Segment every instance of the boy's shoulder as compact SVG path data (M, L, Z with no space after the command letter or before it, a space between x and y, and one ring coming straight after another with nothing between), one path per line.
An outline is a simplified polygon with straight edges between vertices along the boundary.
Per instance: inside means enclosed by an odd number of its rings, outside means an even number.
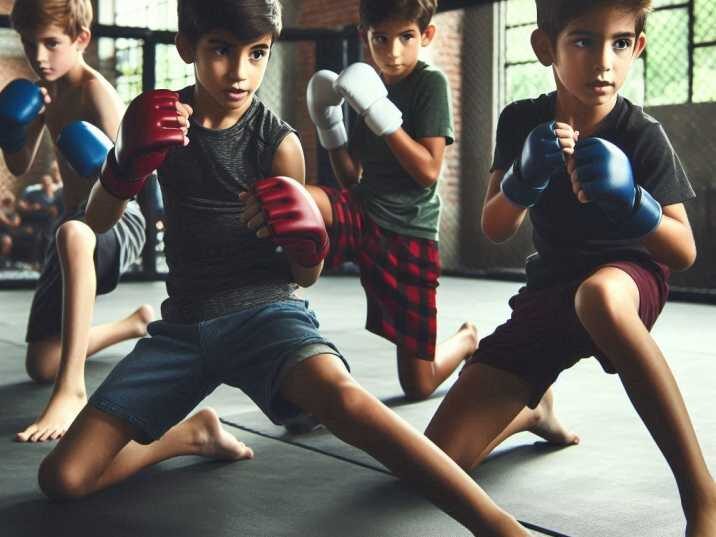
M448 86L449 84L447 77L438 67L419 60L410 76L411 81L416 85L428 85L432 86L437 84L440 85Z
M84 99L89 106L97 106L107 99L114 101L122 101L115 88L98 72L93 70L89 70L85 72L80 83L80 90Z
M498 132L504 133L508 132L517 135L525 134L538 125L554 118L555 105L556 101L556 91L548 94L543 94L535 98L530 98L513 101L505 106L500 115L498 123Z
M619 109L616 121L622 130L627 130L633 133L656 128L661 128L661 124L657 119L645 112L642 106L634 104L627 98L619 95L617 106Z
M542 94L537 97L517 100L506 105L502 112L503 115L510 117L519 115L539 113L540 114L553 114L556 101L556 92L550 92L552 93Z
M114 123L120 119L123 112L124 104L116 90L100 73L88 67L72 90L59 99L53 98L48 108L55 109L54 115L62 119L63 124L72 119L77 120L87 120L94 123L99 122L104 124L103 118L112 117L110 123Z

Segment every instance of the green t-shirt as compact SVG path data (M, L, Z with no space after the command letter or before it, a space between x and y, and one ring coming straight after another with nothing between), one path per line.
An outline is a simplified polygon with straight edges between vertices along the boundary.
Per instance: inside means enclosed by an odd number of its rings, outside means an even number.
M353 189L371 219L382 228L405 235L437 241L440 207L440 199L437 192L437 183L429 188L418 184L399 163L383 138L375 135L367 128L363 120L359 119L351 133L349 150L360 160L363 170L361 181ZM445 137L447 146L453 143L452 113L448 81L440 70L419 61L412 73L397 83L387 87L389 98L403 113L403 128L414 140L431 137Z

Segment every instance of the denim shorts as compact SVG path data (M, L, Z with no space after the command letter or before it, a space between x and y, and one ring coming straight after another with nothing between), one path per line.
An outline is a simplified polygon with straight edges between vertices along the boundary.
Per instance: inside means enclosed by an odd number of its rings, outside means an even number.
M223 383L242 389L274 423L279 424L285 419L299 415L302 411L281 397L279 390L286 374L294 365L319 354L334 354L349 369L348 364L335 346L320 335L318 320L306 301L290 299L229 314L213 319L190 324L171 323L161 320L148 325L149 336L140 340L131 353L119 362L90 399L89 404L102 411L128 422L138 431L135 440L141 443L149 443L159 438L183 418L219 385Z

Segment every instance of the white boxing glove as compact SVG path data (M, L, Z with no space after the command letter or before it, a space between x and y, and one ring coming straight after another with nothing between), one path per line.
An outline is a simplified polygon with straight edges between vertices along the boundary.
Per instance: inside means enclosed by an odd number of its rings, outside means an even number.
M328 150L335 149L346 144L348 139L343 119L342 105L343 99L334 88L334 81L339 77L335 72L328 70L320 70L313 75L309 81L307 88L307 105L309 114L317 129L319 141L324 148Z
M344 70L334 83L335 91L343 97L356 112L364 117L366 124L375 135L380 136L392 134L402 126L402 112L388 98L388 92L378 73L369 64L360 62L351 65Z

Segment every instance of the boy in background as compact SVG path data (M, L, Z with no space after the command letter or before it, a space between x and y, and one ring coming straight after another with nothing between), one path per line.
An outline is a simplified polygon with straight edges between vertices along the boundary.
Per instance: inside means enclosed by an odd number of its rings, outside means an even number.
M22 442L40 442L60 438L87 401L84 373L85 358L113 344L144 335L154 312L149 305L143 305L126 318L100 326L91 327L95 295L108 293L115 288L121 276L141 255L145 239L145 222L138 205L134 201L113 228L97 236L83 221L85 204L96 176L84 177L57 155L64 186L63 199L64 212L48 247L48 252L36 289L28 321L26 367L29 376L38 383L55 383L49 402L36 421L17 434L16 439ZM62 131L71 123L82 120L94 125L113 140L124 108L117 93L102 75L86 64L82 54L91 40L90 27L93 14L90 0L15 0L11 14L12 25L20 35L28 61L40 79L38 85L23 79L14 80L0 92L0 146L9 169L16 177L26 172L36 157L43 131L47 128L54 142L59 145Z

